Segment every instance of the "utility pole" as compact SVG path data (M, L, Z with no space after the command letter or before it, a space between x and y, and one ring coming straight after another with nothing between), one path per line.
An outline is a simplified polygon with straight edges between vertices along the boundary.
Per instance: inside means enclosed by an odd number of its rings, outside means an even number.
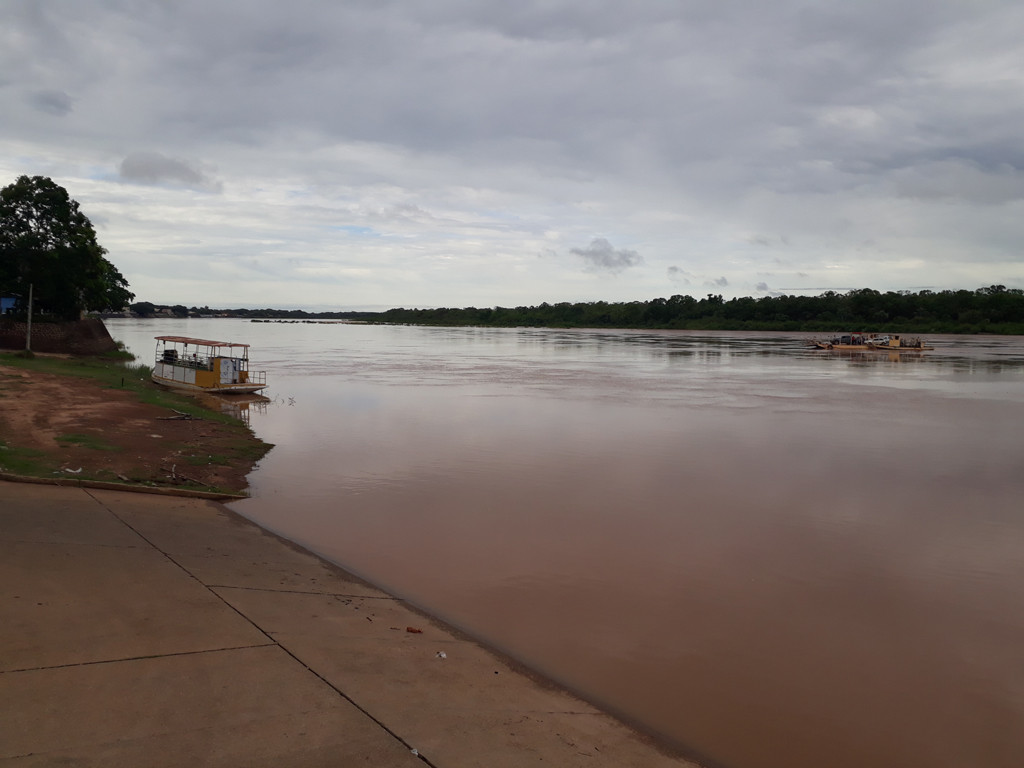
M31 332L33 308L33 284L30 283L28 305L26 335L26 344L25 349L26 353L31 353Z

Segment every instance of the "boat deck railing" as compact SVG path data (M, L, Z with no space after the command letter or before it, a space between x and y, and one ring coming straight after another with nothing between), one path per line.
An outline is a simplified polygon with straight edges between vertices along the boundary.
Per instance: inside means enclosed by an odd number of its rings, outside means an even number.
M187 368L210 371L213 370L212 359L190 355L182 356L170 355L165 352L161 355L158 355L157 362Z

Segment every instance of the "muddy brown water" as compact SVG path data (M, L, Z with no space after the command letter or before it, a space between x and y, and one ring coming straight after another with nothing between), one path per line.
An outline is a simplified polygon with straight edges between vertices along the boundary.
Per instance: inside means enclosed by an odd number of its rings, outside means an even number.
M255 432L277 446L250 477L254 496L232 508L467 630L585 695L717 764L746 768L945 766L1018 766L1024 764L1024 337L929 337L937 349L919 356L812 352L802 346L803 334L450 329L202 320L109 321L110 332L148 360L152 336L165 332L252 343L255 367L268 370L270 404L250 413Z

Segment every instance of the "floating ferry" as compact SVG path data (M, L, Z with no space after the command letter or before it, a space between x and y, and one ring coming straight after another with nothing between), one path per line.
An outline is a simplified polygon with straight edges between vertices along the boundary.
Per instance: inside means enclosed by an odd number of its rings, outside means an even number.
M846 351L878 351L901 352L916 352L934 349L919 338L909 338L898 334L890 335L882 335L859 333L849 333L834 336L829 339L813 339L809 341L810 346L818 349Z
M178 336L157 336L156 360L152 375L153 381L164 386L188 391L208 393L254 393L266 387L266 376L264 371L249 371L248 344L225 342Z
M848 334L836 335L828 339L812 339L808 341L809 345L817 349L834 350L858 350L862 351L868 349L867 339L874 338L862 333L846 333Z
M868 342L868 346L874 350L896 352L915 352L934 349L934 347L927 345L923 340L918 337L910 338L897 334L896 335L873 337Z

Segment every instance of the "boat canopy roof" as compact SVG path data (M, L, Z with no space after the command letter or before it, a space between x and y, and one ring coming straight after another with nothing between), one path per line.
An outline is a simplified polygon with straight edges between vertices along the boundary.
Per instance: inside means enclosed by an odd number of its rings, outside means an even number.
M154 339L160 341L210 347L229 347L248 348L250 344L218 341L179 336L158 336Z

